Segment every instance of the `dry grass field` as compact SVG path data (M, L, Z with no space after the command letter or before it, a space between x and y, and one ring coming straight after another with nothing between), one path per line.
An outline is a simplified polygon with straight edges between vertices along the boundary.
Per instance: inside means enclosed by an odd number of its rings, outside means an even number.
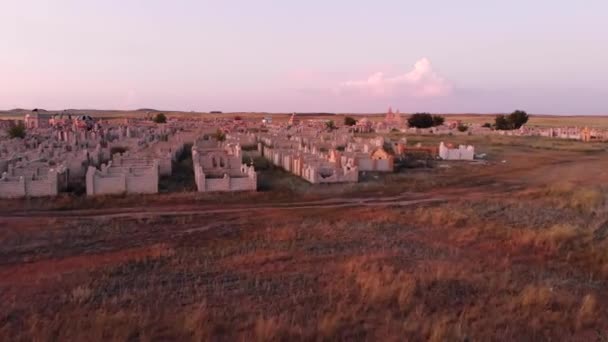
M434 162L426 168L404 168L390 175L364 174L361 184L313 186L270 166L260 167L261 192L251 194L205 195L188 192L164 193L154 196L81 197L66 196L53 200L2 201L0 205L0 337L3 341L210 340L417 340L448 341L483 340L533 341L544 340L605 341L608 337L608 259L607 144L592 144L536 138L460 136L456 137L408 136L410 142L434 143L440 141L475 144L476 152L489 154L486 162Z

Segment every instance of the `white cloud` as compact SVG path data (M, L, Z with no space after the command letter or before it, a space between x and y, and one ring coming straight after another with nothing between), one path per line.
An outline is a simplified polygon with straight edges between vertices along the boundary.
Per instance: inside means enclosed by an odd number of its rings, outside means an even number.
M349 81L341 83L338 89L338 93L345 93L356 92L376 96L383 96L400 95L418 97L429 97L442 96L450 94L452 90L452 85L434 71L430 62L427 58L422 58L416 62L412 70L404 74L393 76L387 76L382 72L376 72L364 80Z

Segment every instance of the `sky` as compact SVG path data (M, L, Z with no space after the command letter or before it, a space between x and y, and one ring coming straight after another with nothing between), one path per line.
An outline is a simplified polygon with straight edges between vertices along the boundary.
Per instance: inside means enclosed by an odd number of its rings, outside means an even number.
M130 109L145 108L192 111L325 112L356 113L383 112L390 106L403 112L472 113L501 113L520 109L539 114L608 114L608 1L525 0L498 1L486 0L393 0L360 1L356 0L254 0L0 0L0 109L25 108L65 109Z

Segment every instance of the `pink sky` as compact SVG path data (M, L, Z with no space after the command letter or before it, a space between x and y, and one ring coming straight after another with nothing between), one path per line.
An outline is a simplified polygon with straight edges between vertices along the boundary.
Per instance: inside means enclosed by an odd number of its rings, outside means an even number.
M246 1L143 1L7 0L0 13L0 108L82 108L133 109L141 107L180 110L267 111L382 112L390 105L403 111L462 112L507 112L519 107L533 113L575 114L608 114L608 62L608 24L604 17L608 10L608 2L594 0L578 3L563 0L530 2L521 0L502 3L468 0L460 2L444 1L308 1L304 2Z

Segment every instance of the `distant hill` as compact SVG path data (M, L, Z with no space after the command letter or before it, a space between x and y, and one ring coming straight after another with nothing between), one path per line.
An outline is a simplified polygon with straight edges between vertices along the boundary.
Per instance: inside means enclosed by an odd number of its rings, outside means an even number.
M322 112L316 113L300 113L296 112L295 114L298 116L315 116L332 115L337 115L334 113L320 113Z
M28 112L31 110L19 108L14 108L16 109L12 109L7 112L14 113L21 113Z

